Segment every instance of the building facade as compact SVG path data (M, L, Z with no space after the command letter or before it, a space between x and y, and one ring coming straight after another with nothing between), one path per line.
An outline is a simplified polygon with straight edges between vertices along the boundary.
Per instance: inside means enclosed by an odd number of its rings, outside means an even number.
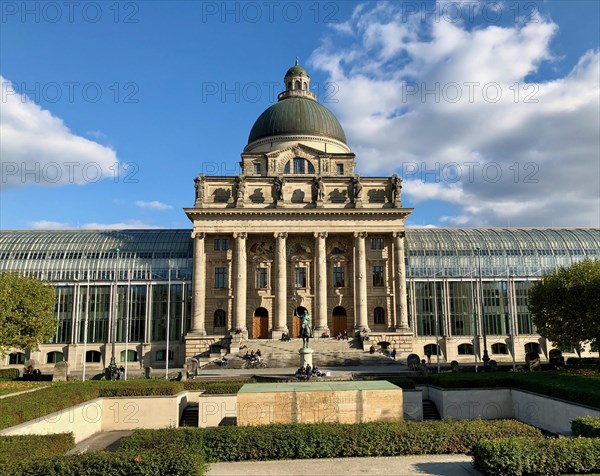
M55 231L0 231L0 271L17 271L54 282L57 295L57 325L55 337L35 351L13 350L3 364L20 366L30 357L44 367L66 358L75 370L83 365L105 367L112 357L131 365L180 367L189 358L207 354L213 346L228 346L233 338L278 339L284 332L297 337L301 325L297 315L305 310L311 315L315 336L368 331L374 340L391 342L400 355L435 353L438 342L442 361L481 361L484 322L490 357L498 361L521 360L531 350L547 358L552 345L537 335L527 308L527 291L544 273L586 258L600 258L600 229L405 229L405 221L413 209L402 207L402 181L396 177L359 177L355 172L356 159L334 114L316 101L307 72L297 64L284 75L285 92L256 120L241 156L241 173L237 176L196 176L193 206L184 210L193 225L191 230Z

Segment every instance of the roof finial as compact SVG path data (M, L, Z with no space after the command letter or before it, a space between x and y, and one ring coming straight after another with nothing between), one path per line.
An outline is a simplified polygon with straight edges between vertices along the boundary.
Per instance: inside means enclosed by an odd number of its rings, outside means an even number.
M296 56L296 61L295 65L298 66L299 64L298 56Z

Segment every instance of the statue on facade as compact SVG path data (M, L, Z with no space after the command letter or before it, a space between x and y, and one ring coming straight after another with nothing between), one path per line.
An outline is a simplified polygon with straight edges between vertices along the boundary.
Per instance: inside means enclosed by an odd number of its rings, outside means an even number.
M283 201L284 199L283 193L284 181L281 177L276 177L274 181L274 198L275 202Z
M303 342L303 348L309 348L309 339L313 337L312 330L310 326L311 316L306 309L303 314L299 316L302 322L301 325L301 329L300 334L302 338Z
M324 200L325 194L325 189L322 177L315 177L312 184L312 198L313 202L320 202Z
M195 205L202 203L204 201L205 193L205 184L206 178L204 174L200 174L194 179L195 187Z
M243 178L238 176L235 180L235 198L236 202L239 201L243 201L245 193L245 182Z
M394 204L398 204L401 205L401 198L402 180L395 174L391 176L392 194L392 198L391 202Z
M352 197L353 203L355 203L361 200L362 192L363 187L360 181L360 177L356 174L352 179L352 192L353 190Z

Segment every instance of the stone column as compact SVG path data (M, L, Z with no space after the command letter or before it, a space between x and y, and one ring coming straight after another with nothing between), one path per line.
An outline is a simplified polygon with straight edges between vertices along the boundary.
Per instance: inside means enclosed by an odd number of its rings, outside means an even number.
M193 233L194 246L193 251L194 255L193 264L192 297L192 316L190 334L199 335L206 335L205 324L206 275L205 233Z
M244 332L247 332L246 323L246 306L247 284L247 264L246 245L247 233L233 233L233 235L236 241L235 245L234 266L235 271L234 290L234 329L240 329Z
M279 337L274 334L283 333L288 333L287 322L287 267L286 244L286 240L288 233L274 233L276 244L276 266L275 291L275 309L273 333L273 337Z
M404 249L404 242L405 232L394 232L393 234L395 247L395 258L396 276L395 289L396 297L395 301L396 305L396 320L395 325L397 330L404 331L410 331L408 320L407 293L406 286L405 256Z
M365 241L367 236L367 232L354 232L355 240L357 265L356 287L357 297L356 301L357 305L357 314L356 329L359 330L365 329L369 332L368 321L367 298L367 280L368 278L366 264L366 252Z
M316 232L314 235L316 239L315 247L316 251L316 316L315 337L318 337L325 332L329 331L327 324L327 274L326 251L326 244L327 232Z

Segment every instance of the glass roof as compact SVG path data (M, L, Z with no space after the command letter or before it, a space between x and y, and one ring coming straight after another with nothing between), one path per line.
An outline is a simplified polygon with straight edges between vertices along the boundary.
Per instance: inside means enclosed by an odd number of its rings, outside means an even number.
M478 276L478 258L481 262L482 277L537 277L558 266L567 266L586 257L600 259L600 229L522 229L508 228L470 229L441 228L421 229L406 229L406 258L408 278L430 277L471 278ZM169 268L177 271L175 275L187 280L191 275L193 245L190 230L164 230L78 231L0 231L0 270L45 273L46 279L84 279L76 273L92 272L92 279L112 279L110 274L119 268L121 280L124 272L134 272L135 279L148 279L148 271L152 277L164 277Z

